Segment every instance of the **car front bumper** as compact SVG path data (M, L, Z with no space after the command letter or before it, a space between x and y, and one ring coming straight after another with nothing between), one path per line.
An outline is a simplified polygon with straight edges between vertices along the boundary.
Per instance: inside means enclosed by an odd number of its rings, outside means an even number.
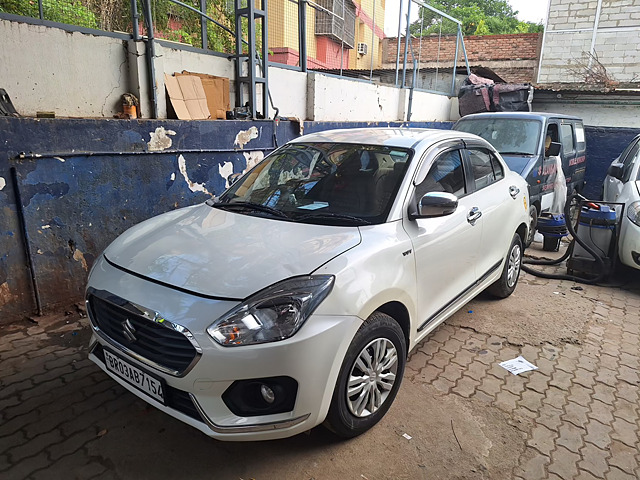
M632 222L625 216L622 221L621 232L619 242L619 256L622 263L628 266L636 269L640 269L640 226L639 226Z
M140 355L132 355L123 343L116 341L99 328L90 306L88 310L93 329L89 357L110 376L128 390L159 409L215 438L232 441L273 439L287 437L306 431L322 422L326 416L340 368L348 346L363 321L357 316L312 315L294 336L282 341L257 345L234 347L224 347L218 344L206 333L206 329L215 319L235 306L237 301L216 300L188 294L132 275L114 267L101 258L96 263L89 280L89 291L102 291L162 314L162 318L188 329L200 352L185 371L171 373ZM233 413L223 399L223 395L235 381L266 378L270 377L291 377L298 385L295 401L290 411L268 415L240 416ZM175 403L158 401L106 368L103 352L105 348L131 365L164 381L170 397L180 398L181 409ZM191 401L188 409L183 406Z

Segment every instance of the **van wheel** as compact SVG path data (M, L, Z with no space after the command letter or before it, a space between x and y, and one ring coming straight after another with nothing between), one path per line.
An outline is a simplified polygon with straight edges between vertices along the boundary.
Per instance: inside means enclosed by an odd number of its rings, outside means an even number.
M487 292L498 298L505 298L511 295L515 289L518 281L522 262L522 244L520 236L516 233L513 238L507 254L507 258L505 262L501 276L497 281L488 287Z
M394 400L402 380L406 359L406 344L403 331L399 325L392 317L380 312L374 312L363 324L354 337L343 361L328 413L324 425L338 436L345 438L350 438L360 435L375 425L387 412Z
M538 218L537 208L532 204L529 209L529 214L530 218L528 234L524 242L524 248L528 248L531 244L533 242L537 226L537 222Z

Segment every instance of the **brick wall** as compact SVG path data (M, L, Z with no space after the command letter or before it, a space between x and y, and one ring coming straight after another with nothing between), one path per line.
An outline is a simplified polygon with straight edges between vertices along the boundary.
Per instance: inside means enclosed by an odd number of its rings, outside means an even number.
M512 61L514 60L537 59L538 53L538 45L541 34L537 33L529 34L492 35L480 36L471 36L463 37L469 62L473 65L483 61L504 60ZM412 38L408 55L408 60L413 61L412 50L418 60L418 54L421 62L435 62L438 57L440 62L448 61L452 63L455 53L456 35L448 35L440 37L434 35L418 38ZM390 38L386 40L387 44L384 63L395 64L397 49L397 38ZM401 38L401 56L404 51L404 38ZM462 52L460 48L459 59L462 60Z

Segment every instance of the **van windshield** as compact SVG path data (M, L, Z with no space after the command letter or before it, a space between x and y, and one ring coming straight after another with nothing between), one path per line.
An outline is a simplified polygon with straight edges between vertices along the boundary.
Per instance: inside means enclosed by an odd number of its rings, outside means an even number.
M349 226L381 223L385 221L411 159L411 151L398 148L337 143L293 143L277 150L244 175L224 193L214 207L252 215L271 214L275 218L299 222Z
M462 119L456 124L455 129L477 135L488 141L503 155L521 155L532 156L537 154L540 140L540 135L542 124L539 120L508 118L487 118L485 119Z

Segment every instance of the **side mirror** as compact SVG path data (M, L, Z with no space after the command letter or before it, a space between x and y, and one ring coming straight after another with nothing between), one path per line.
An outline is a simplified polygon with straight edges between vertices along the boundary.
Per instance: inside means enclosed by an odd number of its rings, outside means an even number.
M242 173L234 173L230 175L229 175L228 179L227 179L229 183L229 186L232 186L242 175Z
M615 178L619 180L622 180L623 174L623 165L618 163L615 163L610 165L608 169L607 174L608 175Z
M452 214L457 209L458 203L458 198L453 194L445 192L427 192L418 202L416 212L410 213L410 219L422 218L439 217Z
M556 156L560 155L561 148L561 144L557 142L552 142L547 150L547 155L545 156Z

